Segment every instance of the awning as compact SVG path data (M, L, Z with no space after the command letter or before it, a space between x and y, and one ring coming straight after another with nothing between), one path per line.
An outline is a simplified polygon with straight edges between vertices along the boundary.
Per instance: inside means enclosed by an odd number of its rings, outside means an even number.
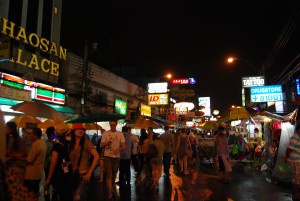
M62 105L57 105L48 103L44 103L52 107L57 111L62 113L77 114L74 110L69 107Z
M57 111L61 113L73 114L77 114L74 110L69 107L63 105L59 105L47 103L43 102L46 104L50 106L56 110ZM9 98L0 97L0 105L5 105L12 106L17 104L23 102L23 101L11 99Z
M20 101L8 98L0 97L0 105L7 105L12 106L21 102L23 101Z

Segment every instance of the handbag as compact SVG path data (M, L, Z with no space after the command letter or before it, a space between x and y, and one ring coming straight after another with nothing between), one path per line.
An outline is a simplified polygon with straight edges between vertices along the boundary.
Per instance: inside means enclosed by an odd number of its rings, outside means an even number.
M235 141L232 148L232 154L233 156L237 155L239 151L238 146L236 140Z
M78 161L76 169L74 170L71 176L71 184L74 190L75 189L78 187L78 186L80 182L80 179L79 168L81 161L83 150L82 146L81 148L80 155Z

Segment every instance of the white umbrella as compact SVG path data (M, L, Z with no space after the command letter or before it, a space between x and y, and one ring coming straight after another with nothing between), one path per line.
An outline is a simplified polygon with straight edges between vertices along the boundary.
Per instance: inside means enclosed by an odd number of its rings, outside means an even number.
M62 115L53 108L52 107L41 102L31 102L25 101L21 103L19 103L11 107L13 110L25 113L25 114L30 115L36 117L41 117L54 120L55 121L63 121L63 119Z

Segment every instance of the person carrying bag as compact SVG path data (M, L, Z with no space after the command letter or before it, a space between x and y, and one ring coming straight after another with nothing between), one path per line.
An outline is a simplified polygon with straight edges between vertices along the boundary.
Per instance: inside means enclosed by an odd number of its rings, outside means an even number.
M74 124L71 133L70 152L69 156L72 164L73 170L72 178L74 186L74 201L78 201L85 200L86 195L93 172L97 165L99 161L99 155L96 149L90 140L87 140L86 137L85 130L82 124ZM91 162L90 159L92 156L93 160Z
M53 187L52 201L56 199L60 201L71 201L73 200L72 196L72 192L71 185L69 181L71 177L71 163L69 157L68 147L70 140L70 128L65 124L63 123L56 126L55 134L58 136L59 142L53 144L52 157L48 176L45 181L44 188L45 189L44 193L50 197L49 187L50 183Z

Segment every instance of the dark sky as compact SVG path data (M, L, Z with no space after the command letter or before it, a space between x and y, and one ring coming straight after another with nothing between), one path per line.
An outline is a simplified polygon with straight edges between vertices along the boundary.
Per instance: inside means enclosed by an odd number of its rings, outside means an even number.
M274 79L299 53L300 46L299 1L265 1L261 0L231 1L198 0L150 1L117 1L101 0L99 1L88 1L88 5L81 1L63 1L61 43L71 52L82 55L84 51L83 45L86 37L90 43L95 41L100 44L97 57L102 67L107 68L114 66L136 66L140 75L146 74L156 78L169 72L173 74L175 78L181 78L194 77L197 82L193 88L198 96L211 96L212 109L224 110L233 104L241 106L241 76L258 76L258 73L244 62L240 61L230 66L225 61L228 56L235 56L246 60L258 68L263 65L267 66L266 79L268 84L275 83Z

